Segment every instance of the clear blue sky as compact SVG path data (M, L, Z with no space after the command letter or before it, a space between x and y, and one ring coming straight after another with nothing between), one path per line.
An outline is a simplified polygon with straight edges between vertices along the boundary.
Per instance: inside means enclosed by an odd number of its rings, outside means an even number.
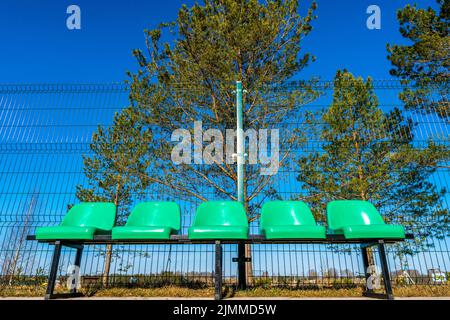
M131 53L133 48L144 48L143 29L155 27L160 22L173 20L182 3L193 4L192 0L168 0L162 1L128 0L124 1L88 0L1 0L0 5L0 83L61 82L102 82L121 81L125 79L125 70L136 70L136 63ZM304 71L301 77L307 78L312 75L318 75L325 79L331 79L338 68L346 68L356 74L365 76L371 75L376 79L389 79L389 63L386 58L386 43L400 43L404 41L399 34L395 11L414 0L318 0L319 7L317 11L318 18L315 22L313 31L304 42L303 49L317 56L317 61ZM82 12L82 30L72 32L66 28L66 8L71 4L78 4ZM372 4L379 5L382 11L382 30L371 30L366 29L366 8ZM420 7L435 5L435 1L416 0ZM303 10L310 1L301 1Z

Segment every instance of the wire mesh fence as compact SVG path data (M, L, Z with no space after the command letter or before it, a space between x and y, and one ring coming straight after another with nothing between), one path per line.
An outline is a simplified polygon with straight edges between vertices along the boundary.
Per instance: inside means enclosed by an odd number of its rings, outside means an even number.
M388 222L400 223L416 235L416 240L388 247L388 259L394 285L418 285L437 286L446 285L450 280L449 219L449 156L448 116L442 114L405 109L397 94L406 87L394 81L374 81L373 94L378 101L354 99L351 105L336 88L336 83L316 82L311 87L299 82L258 88L248 88L246 101L257 101L252 104L246 103L246 119L246 129L278 129L280 138L278 167L275 175L260 175L261 163L257 166L246 165L247 177L246 185L251 235L259 233L259 214L262 204L271 200L304 200L310 205L319 224L326 225L325 206L330 200L365 197L377 206ZM109 197L108 190L87 174L86 159L95 158L103 146L99 134L120 126L118 118L126 109L146 113L142 104L130 102L130 87L122 84L37 85L0 85L0 270L2 286L30 285L35 286L45 283L52 252L48 245L25 240L40 226L58 225L71 206L81 201L80 190L92 187L97 197ZM360 257L360 249L357 245L287 244L253 244L248 254L251 258L247 281L252 286L299 288L344 288L365 286L365 274ZM118 245L113 247L107 285L143 287L178 285L196 288L213 286L214 250L212 245ZM159 149L151 159L151 168L138 173L150 176L144 187L127 189L127 200L119 209L118 225L123 223L134 205L143 201L176 201L182 208L182 234L186 234L195 214L195 210L202 201L220 199L235 200L235 167L223 165L230 175L224 178L206 164L184 165L177 175L170 171L168 163L156 158L162 156ZM107 248L99 245L86 248L81 267L83 285L103 284ZM224 245L224 284L237 286L237 245ZM358 117L368 117L352 127L365 139L355 139L333 121L346 122L345 112L358 109ZM197 92L193 86L180 84L170 99L176 112L183 113L183 105L176 101L186 101ZM175 144L170 139L171 132L154 130L151 142L140 137L133 140L139 145L149 145L148 154L159 141ZM58 280L63 283L74 254L71 250L63 250ZM364 159L355 159L354 146L345 145L350 141L369 151L363 153ZM428 99L448 105L447 95L429 93ZM248 136L247 149L249 156L259 148ZM356 180L362 171L367 177L363 192ZM181 117L177 121L186 123L183 128L192 132L195 124ZM113 143L123 142L123 131L117 131ZM196 121L204 121L205 130L214 123L202 118L198 113ZM223 94L233 100L231 84ZM373 105L372 112L367 105L360 105L363 100ZM234 129L232 120L224 126ZM120 154L120 145L111 152Z

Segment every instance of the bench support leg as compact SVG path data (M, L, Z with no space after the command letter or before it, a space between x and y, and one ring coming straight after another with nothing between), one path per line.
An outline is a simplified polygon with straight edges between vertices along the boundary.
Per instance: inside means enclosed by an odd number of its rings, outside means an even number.
M246 290L247 286L246 271L247 273L246 268L247 268L245 259L246 257L246 247L245 243L239 241L238 246L238 286L240 290Z
M363 295L367 297L392 300L394 299L391 281L390 279L389 270L385 249L384 241L381 240L376 243L366 244L362 245L361 249L364 268L365 277L366 281L366 289ZM370 265L367 253L368 252L368 248L373 246L378 245L379 259L380 257L381 268L384 284L385 290L385 294L376 293L372 290L367 288L367 282L371 274L367 272Z
M48 281L48 283L45 298L47 300L52 299L56 281L58 268L61 252L62 245L60 241L56 241L54 246L54 250L51 265Z
M222 246L220 241L216 241L215 244L215 300L221 300L222 298Z
M381 264L382 273L384 281L385 290L386 294L386 298L389 300L393 300L394 298L392 288L391 279L390 281L389 269L386 255L384 241L379 241L378 244L379 255Z
M75 260L74 265L79 268L80 268L82 255L83 250L83 246L79 246L81 247L77 248ZM77 289L75 288L71 290L71 294L74 295L76 295L77 291Z

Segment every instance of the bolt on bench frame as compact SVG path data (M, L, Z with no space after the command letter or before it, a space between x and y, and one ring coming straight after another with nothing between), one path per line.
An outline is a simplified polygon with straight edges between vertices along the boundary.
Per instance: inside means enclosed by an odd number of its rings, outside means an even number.
M344 235L336 235L327 235L326 239L295 239L267 240L263 235L252 235L246 240L191 240L185 235L175 235L171 236L170 240L112 240L111 235L100 235L94 236L94 240L72 240L38 241L54 245L54 250L52 258L45 297L46 300L59 297L54 292L62 246L65 247L76 249L75 266L80 267L83 249L85 245L90 245L149 244L213 244L215 247L215 267L214 274L215 292L214 296L215 300L220 300L223 298L222 291L222 266L223 262L222 251L222 244L237 244L241 243L254 244L360 244L366 281L371 275L366 273L369 266L367 255L367 249L377 245L385 291L385 294L376 293L372 290L366 289L363 295L367 297L392 300L394 298L385 248L385 244L401 242L405 239L345 239ZM72 289L68 297L73 297L78 296L77 289ZM26 240L32 241L36 241L35 235L29 235ZM413 234L407 234L406 239L414 239ZM246 258L246 263L251 261Z

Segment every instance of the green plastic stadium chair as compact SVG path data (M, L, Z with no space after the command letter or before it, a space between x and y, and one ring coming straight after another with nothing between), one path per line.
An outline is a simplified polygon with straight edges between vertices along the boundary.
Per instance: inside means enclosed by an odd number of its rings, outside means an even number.
M242 204L238 202L226 201L221 202L217 201L203 203L198 207L193 225L188 229L188 237L193 240L200 239L211 239L215 240L230 239L248 239L248 222L245 210Z
M116 211L116 206L112 203L80 203L71 208L59 226L47 227L41 227L36 230L36 240L93 240L95 234L111 231L115 223Z
M176 234L180 229L180 208L177 203L171 202L145 202L137 205L132 211L125 226L115 227L112 232L112 239L116 240L161 239L159 240L170 239L171 234Z
M328 224L330 231L335 234L344 234L346 239L366 239L370 238L377 239L405 239L405 231L402 225L387 225L373 204L367 201L351 200L342 200L340 201L334 201L328 204L327 211Z
M296 201L275 201L273 202L269 202L263 205L260 221L261 234L265 235L267 239L326 239L326 228L322 226L318 226L309 207L304 202Z

